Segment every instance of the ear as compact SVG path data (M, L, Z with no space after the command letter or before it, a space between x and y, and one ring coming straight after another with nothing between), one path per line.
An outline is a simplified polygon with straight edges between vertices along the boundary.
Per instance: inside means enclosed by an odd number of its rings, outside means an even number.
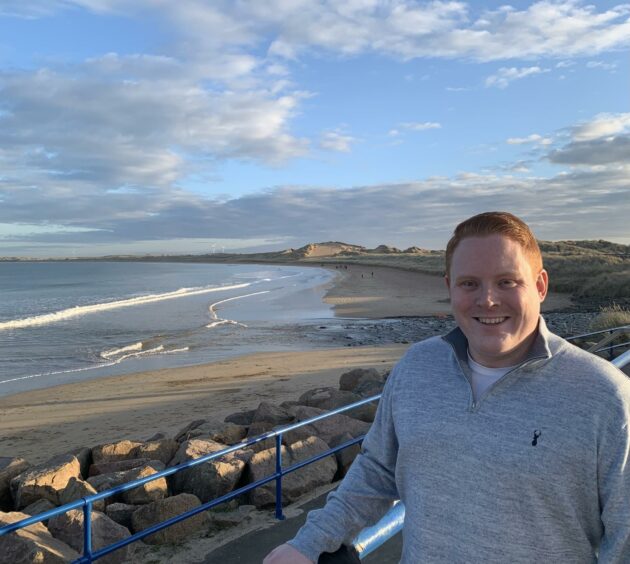
M447 290L450 297L450 280L448 275L445 275L444 278L445 284L447 288Z
M547 271L543 269L538 275L536 282L536 286L541 304L545 300L548 290L548 275Z

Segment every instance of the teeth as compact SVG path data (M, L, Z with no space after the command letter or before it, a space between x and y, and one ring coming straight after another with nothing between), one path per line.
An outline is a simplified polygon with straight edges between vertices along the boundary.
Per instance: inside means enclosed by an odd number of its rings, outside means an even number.
M478 317L477 320L482 323L485 324L497 324L502 322L508 318L506 317L490 317L484 318Z

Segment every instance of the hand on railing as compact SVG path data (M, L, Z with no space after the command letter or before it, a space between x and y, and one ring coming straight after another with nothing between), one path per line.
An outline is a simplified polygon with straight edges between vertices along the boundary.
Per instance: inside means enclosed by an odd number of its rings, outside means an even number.
M267 555L263 561L263 564L314 564L314 562L306 557L299 551L288 544L284 544L275 548L272 552Z

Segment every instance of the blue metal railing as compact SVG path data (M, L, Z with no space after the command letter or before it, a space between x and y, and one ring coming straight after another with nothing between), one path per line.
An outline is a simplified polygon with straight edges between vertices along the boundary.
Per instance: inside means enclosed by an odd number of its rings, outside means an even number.
M249 440L136 480L74 501L31 517L0 527L0 536L51 518L71 510L82 508L84 517L83 538L83 555L74 564L89 563L110 553L172 525L237 497L272 481L276 481L275 514L278 519L284 519L282 508L282 477L288 474L362 441L364 436L354 438L303 461L294 464L286 468L282 467L282 437L285 433L316 422L351 410L380 399L382 395L378 394L300 422L260 435ZM272 438L275 439L276 472L264 478L235 490L170 519L149 527L124 539L96 550L92 550L92 529L91 516L94 503L140 486L155 480L166 477L197 465L205 463Z

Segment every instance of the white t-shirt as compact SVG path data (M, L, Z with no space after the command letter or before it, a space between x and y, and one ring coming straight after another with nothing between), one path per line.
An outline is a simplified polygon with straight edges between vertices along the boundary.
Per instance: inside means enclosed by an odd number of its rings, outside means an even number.
M473 360L468 351L468 363L472 373L472 388L474 401L477 402L493 384L494 384L508 372L513 369L516 365L512 366L496 368L490 368L482 365Z

